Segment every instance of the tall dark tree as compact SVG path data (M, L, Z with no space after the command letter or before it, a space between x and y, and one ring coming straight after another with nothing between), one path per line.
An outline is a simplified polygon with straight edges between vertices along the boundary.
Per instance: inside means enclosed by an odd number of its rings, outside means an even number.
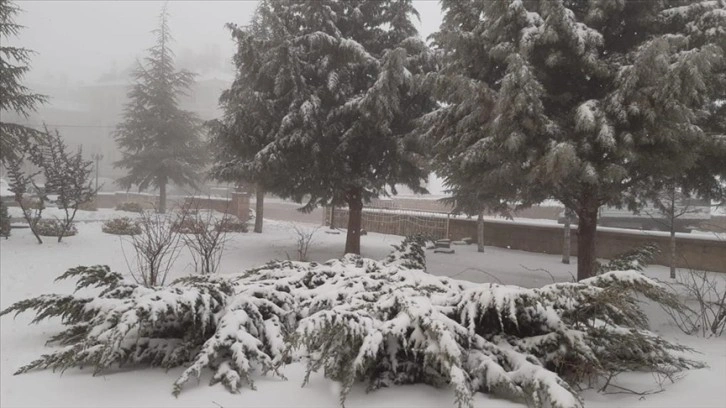
M417 15L410 0L396 1L332 0L310 1L293 0L286 2L275 2L272 11L279 24L286 54L274 71L276 91L287 92L281 120L275 123L274 138L254 155L254 166L259 172L273 174L274 184L266 186L279 195L306 203L303 210L310 210L319 205L346 203L350 209L345 252L360 253L360 232L363 205L369 198L395 191L395 184L406 184L415 191L422 191L421 183L427 175L416 139L408 134L414 129L413 120L431 107L431 98L419 88L415 76L431 65L429 49L418 37L411 19Z
M8 160L17 159L21 151L27 147L28 143L42 136L42 132L26 126L6 121L10 112L26 118L35 110L37 106L47 100L44 96L34 93L22 84L23 77L29 70L30 57L33 52L25 48L10 46L10 39L18 34L23 27L15 23L15 17L20 10L12 1L2 0L0 4L0 164L6 164Z
M223 118L210 122L211 136L216 162L212 169L213 176L220 180L231 182L244 181L254 185L256 190L256 215L254 231L261 234L263 226L264 196L268 186L278 185L275 179L284 171L262 171L255 155L275 139L281 122L294 98L294 74L287 69L295 64L288 60L293 55L290 51L285 29L275 12L280 3L264 0L259 5L250 25L243 27L228 25L237 44L237 50L234 58L236 77L231 87L223 92L220 98L220 105L224 111Z
M595 234L599 207L605 205L637 207L648 192L661 189L670 176L693 171L694 185L711 194L718 194L714 168L697 166L715 138L701 126L703 110L714 102L711 87L716 84L725 60L722 44L708 33L724 32L724 1L705 2L679 1L551 0L533 1L442 0L445 17L441 31L434 36L446 62L441 72L430 80L443 106L422 120L437 151L436 161L452 185L463 183L464 191L478 188L522 207L553 197L575 212L578 218L578 280L593 275L595 262Z
M124 110L123 121L117 128L115 138L122 152L122 158L115 163L116 167L127 169L129 173L117 182L126 189L136 185L141 191L151 187L158 187L160 192L159 212L166 212L167 185L171 183L196 187L199 173L205 161L205 149L201 141L201 123L194 114L180 108L178 98L186 93L193 82L193 74L184 70L176 71L174 65L174 54L170 47L172 39L169 31L167 11L165 7L160 16L159 27L152 32L156 35L156 44L148 50L148 56L139 64L134 73L135 82L128 94L129 100Z

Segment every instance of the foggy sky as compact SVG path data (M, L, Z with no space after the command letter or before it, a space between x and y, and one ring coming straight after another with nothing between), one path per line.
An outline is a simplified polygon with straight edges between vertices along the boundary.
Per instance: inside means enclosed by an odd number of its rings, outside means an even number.
M144 57L145 49L153 45L154 38L150 31L157 27L159 13L164 2L159 1L41 1L21 0L15 3L24 10L17 18L17 22L25 26L17 38L10 39L13 45L26 47L37 52L32 58L32 67L26 78L28 84L73 84L94 82L103 74L115 69L120 71L132 65L136 59ZM234 52L234 45L225 24L230 22L242 25L248 22L256 6L256 1L198 1L170 1L168 5L170 16L169 25L175 40L173 47L178 57L208 53L216 49L221 60L228 64ZM420 34L425 37L437 30L441 21L440 7L437 0L421 0L414 3L421 15Z

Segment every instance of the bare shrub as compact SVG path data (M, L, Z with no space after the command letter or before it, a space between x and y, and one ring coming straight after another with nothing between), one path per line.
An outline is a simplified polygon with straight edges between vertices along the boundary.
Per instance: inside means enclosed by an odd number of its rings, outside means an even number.
M316 227L312 229L307 229L294 224L292 226L293 231L296 233L296 238L298 261L302 261L304 262L308 261L308 251L314 239L314 235L319 231L320 227Z
M691 269L689 270L679 270L676 275L675 282L662 282L673 290L680 293L685 297L684 301L685 307L678 309L664 308L680 330L687 334L693 334L700 333L703 337L721 336L726 329L726 280L722 279L716 274Z
M15 158L11 158L6 165L9 181L9 190L14 194L14 198L22 210L23 216L39 244L43 243L42 239L36 228L37 224L41 218L45 205L48 199L43 189L36 185L34 179L40 172L29 174L23 170L23 165L25 158L25 153L21 157ZM31 188L35 190L37 197L31 197L30 192Z
M182 240L191 253L193 259L196 272L203 275L213 274L217 272L227 238L227 229L221 226L227 226L231 217L225 212L220 218L211 210L201 210L198 203L193 200L182 206L179 218L175 223L174 228L182 234Z
M180 243L181 235L172 227L173 223L170 215L153 212L142 212L138 222L141 232L130 237L134 255L132 262L124 255L131 274L136 282L147 287L164 286L168 273L179 255L181 247Z
M37 145L32 147L30 151L31 161L42 170L45 180L45 193L52 193L57 195L56 204L63 211L64 215L60 220L63 230L58 236L58 242L61 242L62 238L69 235L77 212L82 206L92 202L98 190L92 186L90 178L92 171L93 163L84 159L81 148L74 153L71 152L58 131L52 132L45 128L46 137L42 138Z
M213 274L217 272L227 238L227 231L222 228L218 228L212 211L199 212L187 219L194 221L188 224L195 226L194 233L186 234L182 235L182 240L190 251L194 261L196 272L203 275ZM220 222L223 224L225 219L229 217L225 214Z

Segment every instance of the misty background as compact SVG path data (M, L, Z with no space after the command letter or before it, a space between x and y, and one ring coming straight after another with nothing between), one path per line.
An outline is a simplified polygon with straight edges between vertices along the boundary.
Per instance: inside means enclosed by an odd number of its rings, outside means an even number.
M120 120L128 89L132 82L130 75L139 60L143 59L155 39L151 33L158 25L158 17L165 1L27 1L16 1L21 10L16 21L25 27L11 42L15 45L33 50L30 71L23 81L31 90L48 96L49 100L28 118L14 117L11 121L39 128L45 123L52 130L57 128L70 146L82 146L85 157L102 156L98 161L101 183L108 192L119 188L112 181L125 173L114 168L112 163L120 158L113 136L113 131ZM169 1L167 6L170 15L169 26L174 39L172 47L176 55L176 67L198 74L189 95L180 101L182 108L195 112L203 121L220 116L218 97L234 80L234 69L231 60L236 48L226 24L247 25L257 5L257 1ZM421 0L413 2L420 14L419 33L424 38L437 31L442 19L441 9L437 0Z

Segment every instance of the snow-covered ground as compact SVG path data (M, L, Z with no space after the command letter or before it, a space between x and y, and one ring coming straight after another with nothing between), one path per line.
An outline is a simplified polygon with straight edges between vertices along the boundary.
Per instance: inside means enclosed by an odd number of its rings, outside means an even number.
M126 369L93 377L88 370L69 370L62 374L43 371L17 376L11 375L17 368L39 356L44 350L44 340L62 326L54 321L29 326L30 315L21 315L14 320L10 317L0 318L0 407L226 407L237 406L260 407L339 407L337 385L318 374L302 389L304 366L298 363L288 366L284 371L288 381L262 377L256 378L257 391L245 389L238 395L229 394L221 385L207 387L209 376L203 377L200 386L187 386L178 399L171 396L171 386L182 370L144 369ZM10 239L0 241L0 308L4 309L18 300L45 293L69 293L73 287L73 281L54 283L54 279L68 268L80 265L106 264L118 272L127 273L128 269L122 248L124 238L102 233L100 220L129 214L102 210L94 213L96 218L84 215L77 236L68 237L60 244L51 239L39 246L28 230L14 230ZM657 308L648 308L653 330L670 339L692 347L703 354L694 356L708 363L710 367L685 373L684 378L674 384L664 384L665 391L643 397L630 394L603 395L593 391L583 392L587 407L726 407L726 338L708 340L681 334ZM444 275L477 282L497 282L535 287L556 281L570 281L576 270L575 264L563 265L558 256L487 247L485 253L477 253L473 246L454 246L455 255L427 253L428 271L436 275ZM222 262L221 273L235 273L273 259L295 258L296 254L296 236L292 224L266 220L264 234L231 234ZM436 389L425 385L391 387L367 395L363 386L355 388L346 401L347 407L454 407L453 391ZM327 228L319 228L308 255L310 259L320 261L341 256L344 246L345 234L329 234ZM362 237L363 256L382 259L402 237L371 233ZM621 375L616 384L637 391L658 390L658 385L648 372ZM520 407L524 405L479 394L474 405L478 407ZM191 256L183 251L176 264L172 278L192 273ZM648 276L666 279L668 271L666 267L654 266L645 271Z

